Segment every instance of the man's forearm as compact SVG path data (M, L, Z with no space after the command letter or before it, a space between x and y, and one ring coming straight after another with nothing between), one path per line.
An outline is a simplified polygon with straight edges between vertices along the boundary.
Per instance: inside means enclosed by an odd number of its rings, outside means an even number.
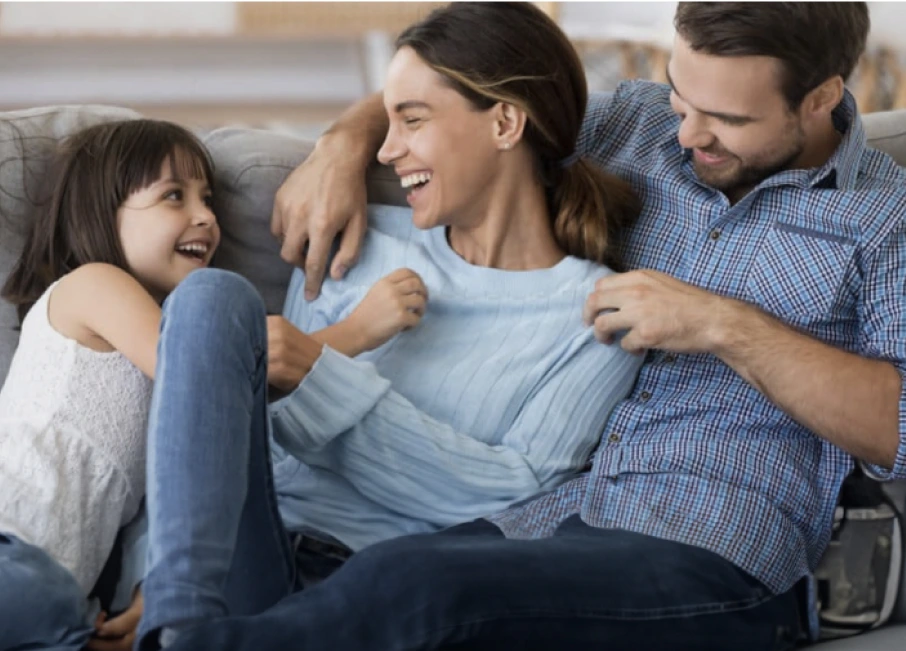
M337 120L321 137L316 144L316 148L339 148L345 155L361 161L366 166L372 163L386 135L389 124L383 105L382 92L377 92L358 102L344 112Z
M714 353L791 417L815 433L860 459L889 468L893 465L899 443L899 403L902 385L900 374L892 364L882 361L870 360L828 345L793 329L753 306L735 301L727 301L723 317L716 320Z

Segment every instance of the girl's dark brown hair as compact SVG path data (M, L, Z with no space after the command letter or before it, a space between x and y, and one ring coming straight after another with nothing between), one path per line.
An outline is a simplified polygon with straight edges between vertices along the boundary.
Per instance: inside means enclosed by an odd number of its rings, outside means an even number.
M500 101L523 109L528 117L523 136L535 155L538 174L547 191L555 238L567 253L619 268L619 234L638 216L639 203L628 184L582 158L566 166L560 163L572 156L586 108L588 94L584 68L572 44L556 23L535 5L527 2L454 2L431 13L425 20L406 29L397 39L396 48L411 47L419 57L478 110L488 110Z
M33 304L53 282L82 265L93 262L109 263L129 272L118 234L117 211L129 196L159 180L163 163L168 160L175 176L183 178L204 178L212 189L214 181L213 164L205 146L188 130L169 122L145 119L103 123L83 129L63 142L48 170L47 180L50 185L49 200L37 205L22 254L2 289L0 296L17 307L20 323Z

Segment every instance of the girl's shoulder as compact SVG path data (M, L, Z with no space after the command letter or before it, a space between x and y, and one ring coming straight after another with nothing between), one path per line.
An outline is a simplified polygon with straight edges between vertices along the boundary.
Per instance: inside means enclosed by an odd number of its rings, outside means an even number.
M85 347L98 352L111 352L116 349L97 334L89 324L99 309L123 299L131 292L146 292L135 278L125 271L113 265L104 263L88 263L77 268L59 279L48 291L47 316L51 326L60 334L75 341Z

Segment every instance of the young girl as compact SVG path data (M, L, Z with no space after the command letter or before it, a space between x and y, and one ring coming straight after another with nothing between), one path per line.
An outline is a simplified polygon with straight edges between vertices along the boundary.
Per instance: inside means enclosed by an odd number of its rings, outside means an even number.
M135 516L145 492L145 435L163 298L190 272L208 265L221 237L211 206L213 171L208 153L194 135L174 124L149 120L132 120L89 127L69 138L58 154L50 203L41 207L20 259L3 288L2 297L17 306L22 324L20 342L0 398L0 648L81 649L96 631L109 639L97 648L128 648L137 616L105 624L88 598L109 556L119 529ZM139 596L132 608L141 610Z
M161 321L161 302L191 271L208 266L221 238L212 206L213 166L206 149L191 133L172 123L144 119L93 125L71 137L59 151L50 205L41 208L17 265L3 288L2 297L17 306L22 324L20 341L0 398L0 649L21 648L88 649L130 649L142 607L140 592L127 612L109 621L89 597L110 554L118 531L135 516L145 493L146 429ZM351 325L355 330L354 341L366 340L374 345L417 322L425 303L417 291L401 312L392 301L395 274L378 282L369 298L349 319L315 333L319 341L345 351Z

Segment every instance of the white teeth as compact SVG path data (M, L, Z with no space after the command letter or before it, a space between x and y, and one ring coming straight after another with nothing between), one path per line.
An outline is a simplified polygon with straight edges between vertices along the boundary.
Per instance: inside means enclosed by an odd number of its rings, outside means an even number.
M199 253L203 255L207 253L208 249L208 245L203 243L187 243L189 244L178 245L176 248L177 251L184 253Z
M416 174L411 174L401 177L401 184L403 188L408 188L421 183L426 183L431 180L433 174L427 173L414 173Z

